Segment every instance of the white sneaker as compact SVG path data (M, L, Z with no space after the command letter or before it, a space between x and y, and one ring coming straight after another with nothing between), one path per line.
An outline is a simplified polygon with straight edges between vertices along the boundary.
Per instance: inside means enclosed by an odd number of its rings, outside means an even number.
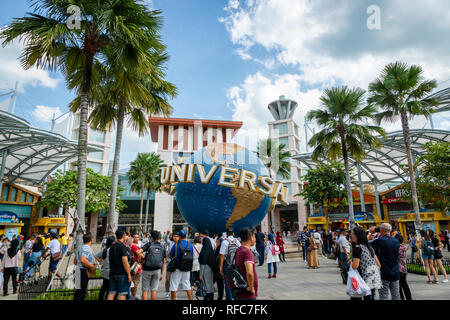
M448 282L448 279L445 279L441 282L446 283Z
M165 297L166 300L169 300L170 298L170 293L167 293Z

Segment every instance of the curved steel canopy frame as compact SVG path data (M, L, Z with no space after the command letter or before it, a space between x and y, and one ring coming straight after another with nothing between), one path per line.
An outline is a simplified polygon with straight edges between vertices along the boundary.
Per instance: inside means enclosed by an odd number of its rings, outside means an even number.
M365 148L367 156L361 163L361 174L363 183L383 183L391 181L400 181L405 182L408 178L400 166L407 164L407 157L404 144L402 131L396 131L388 134L385 138L381 138L383 145L380 150ZM450 131L427 129L410 129L412 143L411 145L413 157L415 157L423 154L423 146L430 141L445 141L450 142ZM312 153L303 153L292 157L292 159L298 160L309 168L314 169L318 164L312 160ZM349 163L350 167L356 168L357 162L353 159L349 159ZM352 179L357 180L357 170L352 170ZM318 162L328 162L323 159Z
M58 134L52 132L34 128L25 120L7 112L0 111L0 176L7 178L8 182L12 183L18 179L22 179L37 184L43 183L48 176L57 168L67 161L77 157L78 151L78 146L77 142L68 139ZM104 151L99 147L89 145L88 152Z

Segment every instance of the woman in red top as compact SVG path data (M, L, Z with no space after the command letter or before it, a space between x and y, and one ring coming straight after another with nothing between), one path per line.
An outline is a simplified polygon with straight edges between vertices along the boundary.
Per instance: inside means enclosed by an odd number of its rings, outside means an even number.
M276 243L279 247L280 251L280 261L282 262L286 262L284 254L284 242L280 231L277 231L276 233L277 235L276 239Z

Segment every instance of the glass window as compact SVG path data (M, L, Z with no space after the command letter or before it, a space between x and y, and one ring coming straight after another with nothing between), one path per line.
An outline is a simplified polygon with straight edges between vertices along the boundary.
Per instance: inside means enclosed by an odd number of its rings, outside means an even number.
M288 127L287 123L280 123L278 124L274 124L274 128L275 132L277 135L281 135L288 134Z
M11 195L10 200L11 201L15 202L17 199L17 191L18 191L17 189L13 187L11 191Z
M5 184L3 190L3 196L2 200L4 201L8 201L9 187L10 186Z
M28 203L32 203L33 201L33 195L28 195Z
M280 145L283 144L284 144L287 149L289 146L289 142L288 137L282 137L284 138L279 138L278 141Z
M105 132L103 131L99 131L91 128L89 131L89 141L91 142L104 143L105 141Z
M98 152L91 152L88 154L88 158L96 159L101 160L103 160L104 154L104 152L102 151Z
M98 173L101 173L102 169L102 165L101 163L89 162L88 160L87 164L87 168L89 168L93 170Z
M286 119L287 117L287 105L281 105L281 117L282 119Z
M22 190L21 197L21 202L26 202L27 197L27 193L23 191Z

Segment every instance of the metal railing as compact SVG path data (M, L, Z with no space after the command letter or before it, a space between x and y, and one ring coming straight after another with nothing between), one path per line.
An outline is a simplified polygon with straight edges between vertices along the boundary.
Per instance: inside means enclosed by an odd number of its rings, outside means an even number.
M63 280L59 278L54 279L47 293L45 293L47 288L49 285L51 280L51 276L44 276L46 277L41 277L35 280L27 280L19 284L19 289L18 300L73 300L75 289L75 281L73 277ZM86 300L97 300L100 289L103 279L101 278L89 278L88 287L86 293Z

